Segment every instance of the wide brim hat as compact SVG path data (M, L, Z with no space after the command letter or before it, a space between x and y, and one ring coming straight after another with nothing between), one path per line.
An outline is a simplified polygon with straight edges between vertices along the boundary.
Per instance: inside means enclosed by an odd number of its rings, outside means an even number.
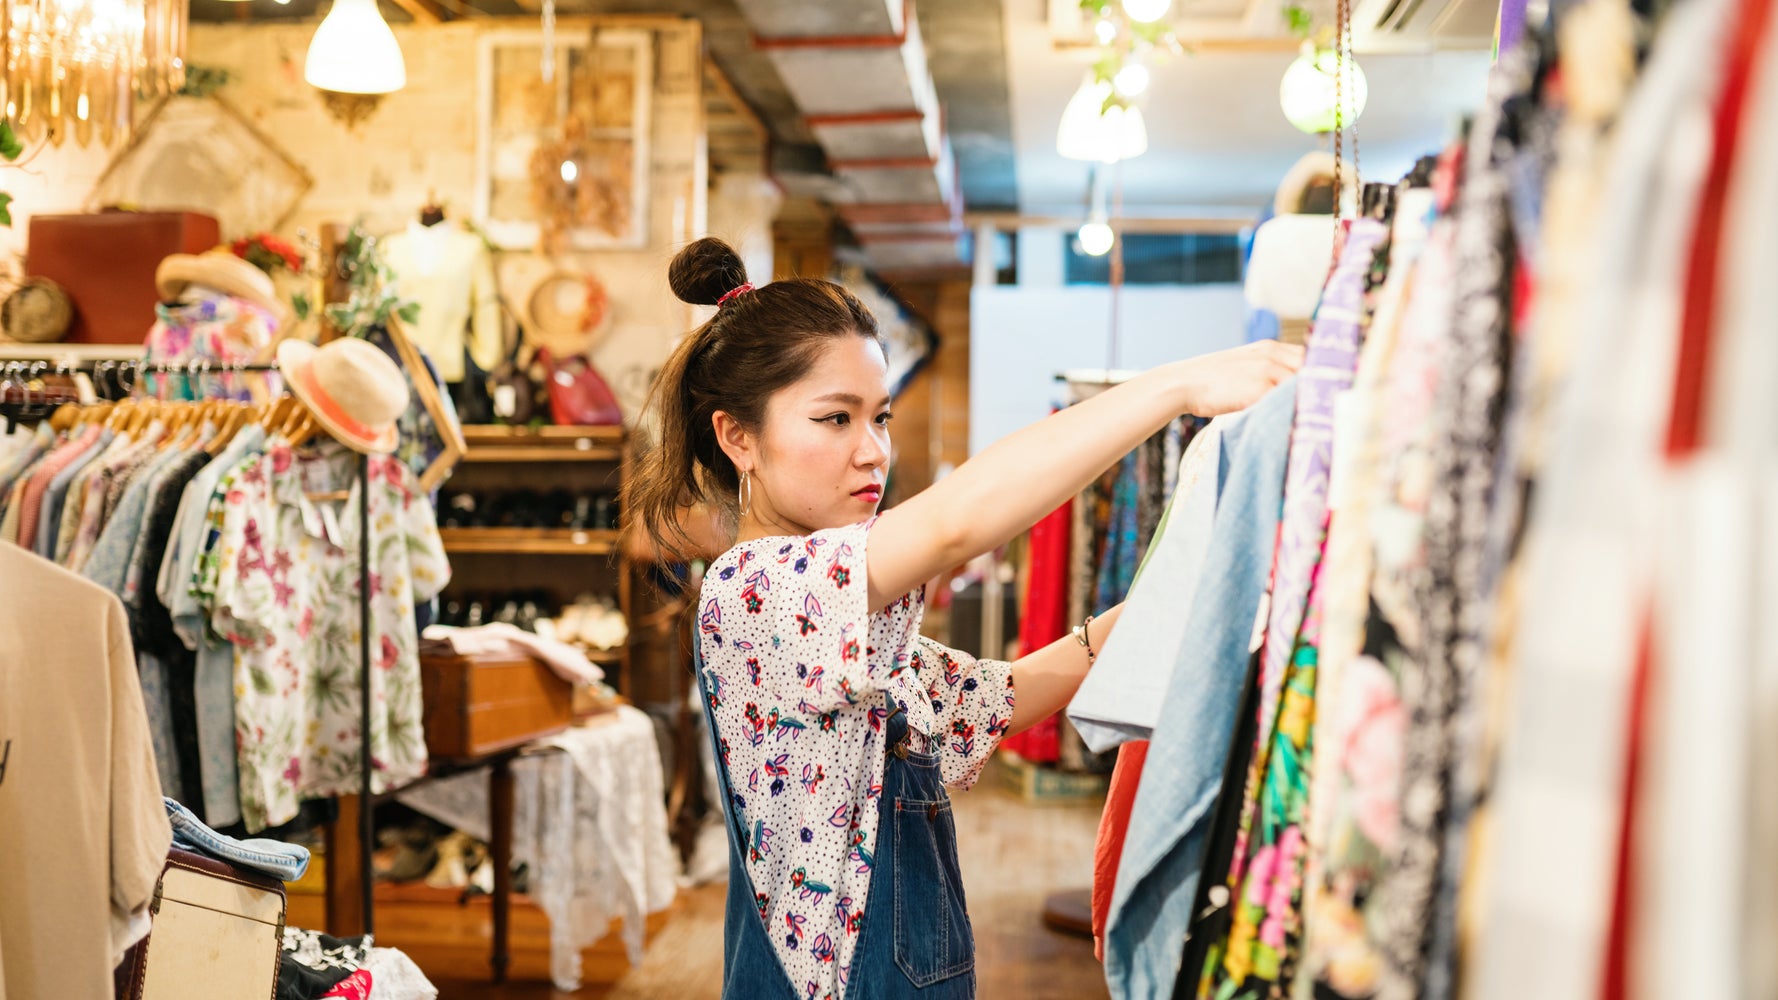
M608 295L602 283L589 273L557 271L539 280L532 288L525 301L525 337L534 346L543 348L560 357L589 354L609 330L611 313Z
M329 434L357 452L388 455L399 445L398 421L409 405L409 391L405 376L395 361L374 345L356 338L339 338L319 348L303 340L291 338L277 345L278 364L291 391L302 401Z
M157 267L155 280L158 294L163 301L171 302L179 298L191 284L203 285L255 304L273 313L281 326L286 325L290 317L288 308L279 298L271 277L254 265L225 249L218 249L199 254L173 254L164 258Z

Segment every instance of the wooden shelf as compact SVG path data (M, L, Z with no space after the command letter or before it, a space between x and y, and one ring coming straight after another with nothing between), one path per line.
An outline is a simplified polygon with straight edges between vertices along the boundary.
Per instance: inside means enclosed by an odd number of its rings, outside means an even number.
M467 451L464 461L516 463L576 461L587 462L617 462L622 460L625 434L622 427L588 427L554 426L533 428L492 425L470 425L463 428Z
M605 530L480 528L440 529L440 534L447 553L607 555L617 551L620 532Z

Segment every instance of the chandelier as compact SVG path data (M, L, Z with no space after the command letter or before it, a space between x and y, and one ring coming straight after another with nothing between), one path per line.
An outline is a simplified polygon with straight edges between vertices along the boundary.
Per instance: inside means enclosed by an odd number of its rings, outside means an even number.
M187 0L0 0L0 93L7 118L23 139L61 145L70 134L84 148L96 138L107 147L131 132L136 98L155 99L175 93L184 86Z

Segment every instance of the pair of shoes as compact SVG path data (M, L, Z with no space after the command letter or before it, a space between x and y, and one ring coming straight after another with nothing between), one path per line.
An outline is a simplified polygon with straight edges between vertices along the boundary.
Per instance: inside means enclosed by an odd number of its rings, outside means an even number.
M441 497L439 508L439 526L446 528L485 528L490 527L585 530L616 530L619 526L616 496L606 493L574 493L564 487L545 492L523 489L485 495L469 491L448 492Z
M487 846L460 831L454 831L437 842L437 861L425 880L425 884L434 888L466 888L473 884L472 874L479 868L487 867L488 853Z
M546 590L529 590L487 593L447 594L441 604L438 623L458 627L473 627L494 622L510 624L527 631L536 632L538 622L553 618L557 605Z
M610 596L595 598L590 594L583 594L554 621L555 638L563 642L597 650L609 650L622 647L628 639L628 623Z

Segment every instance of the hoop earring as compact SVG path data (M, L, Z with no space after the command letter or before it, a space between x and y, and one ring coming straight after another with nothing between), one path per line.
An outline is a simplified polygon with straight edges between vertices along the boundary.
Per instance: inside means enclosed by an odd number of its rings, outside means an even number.
M752 495L750 472L742 471L740 477L737 492L737 505L740 516L746 516L750 511Z

